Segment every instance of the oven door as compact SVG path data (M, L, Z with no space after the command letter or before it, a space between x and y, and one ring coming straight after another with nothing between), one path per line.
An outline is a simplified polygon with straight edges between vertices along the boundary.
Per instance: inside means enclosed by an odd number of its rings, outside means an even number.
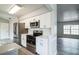
M27 36L27 43L34 45L36 45L36 38L34 36L28 35Z

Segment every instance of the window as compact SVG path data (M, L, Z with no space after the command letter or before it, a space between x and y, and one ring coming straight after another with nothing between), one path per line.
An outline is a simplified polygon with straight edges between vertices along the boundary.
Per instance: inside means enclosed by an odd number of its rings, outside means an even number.
M79 33L79 25L71 25L71 34L73 34L78 35Z
M63 28L63 33L65 34L78 35L79 35L79 25L64 25Z
M64 25L64 34L70 34L70 25Z

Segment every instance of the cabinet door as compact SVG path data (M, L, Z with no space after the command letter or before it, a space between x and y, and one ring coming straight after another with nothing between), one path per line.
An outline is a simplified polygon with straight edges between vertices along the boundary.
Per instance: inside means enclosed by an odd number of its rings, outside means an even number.
M43 54L43 41L42 43L41 38L36 38L36 52L41 55Z
M22 34L27 33L27 31L25 29L25 23L19 23L19 33Z
M47 55L48 53L48 46L47 39L37 37L36 40L36 52L41 55Z
M39 20L39 16L37 16L30 18L32 23L33 22L34 22Z
M25 36L21 35L21 45L23 45L23 42L24 38L23 37Z
M40 28L50 28L51 26L51 13L45 13L47 14L40 15Z
M44 55L44 48L45 50L43 39L40 39L39 46L40 50L39 48L40 54L40 55Z
M39 55L40 53L40 47L39 42L39 38L37 36L36 41L36 51Z
M43 23L45 23L44 19L45 19L43 15L40 15L40 28L44 28L45 24Z
M29 20L31 19L26 19L25 24L25 28L30 28L30 21Z
M26 35L21 35L21 45L24 45L22 46L27 47L26 41L27 39L26 40Z

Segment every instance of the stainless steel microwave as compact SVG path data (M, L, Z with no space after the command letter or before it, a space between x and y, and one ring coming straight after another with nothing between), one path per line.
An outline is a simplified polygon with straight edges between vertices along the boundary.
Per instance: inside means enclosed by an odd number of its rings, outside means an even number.
M30 22L30 27L33 28L40 28L40 20L32 22Z

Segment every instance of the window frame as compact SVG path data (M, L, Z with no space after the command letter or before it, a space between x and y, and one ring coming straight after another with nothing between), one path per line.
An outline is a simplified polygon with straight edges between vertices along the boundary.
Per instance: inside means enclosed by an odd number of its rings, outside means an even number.
M70 25L63 25L63 34L66 35L79 35L79 25L78 24L74 25L76 24L72 25L74 24ZM69 33L64 32L67 31L68 29ZM70 26L70 28L67 28L67 26ZM66 28L65 29L65 27L66 27Z

